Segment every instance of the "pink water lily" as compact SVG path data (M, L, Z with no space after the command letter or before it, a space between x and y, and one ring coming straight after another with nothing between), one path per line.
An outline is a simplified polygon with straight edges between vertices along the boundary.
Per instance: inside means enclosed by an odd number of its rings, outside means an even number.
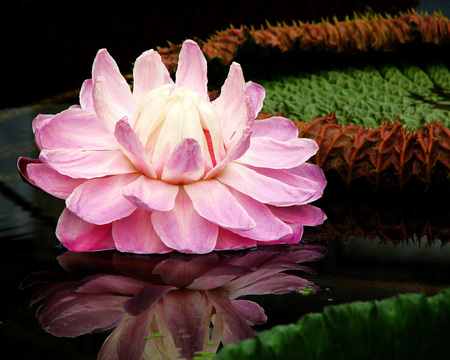
M118 66L106 50L100 50L94 61L91 78L85 81L80 92L80 104L54 115L39 115L33 122L35 140L40 150L39 160L19 158L19 169L26 180L47 192L66 201L66 208L59 219L56 234L64 246L73 251L93 251L109 249L137 253L162 253L174 250L189 253L207 253L214 250L237 249L275 243L296 243L302 238L302 225L318 225L326 218L321 210L308 204L321 196L326 182L321 169L305 162L319 149L314 140L298 138L297 128L290 120L280 117L255 120L262 107L265 94L263 87L253 82L245 82L241 67L236 62L231 65L228 76L217 99L210 101L207 86L207 62L195 41L187 40L182 47L174 82L157 51L149 50L138 57L134 65L132 89L120 72Z

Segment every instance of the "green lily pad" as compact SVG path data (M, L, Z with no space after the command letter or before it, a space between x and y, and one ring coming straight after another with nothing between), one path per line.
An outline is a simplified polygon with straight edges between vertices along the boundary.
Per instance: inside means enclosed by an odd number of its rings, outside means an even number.
M378 66L367 64L360 67L352 66L337 68L317 68L311 72L299 72L295 75L281 76L274 80L264 80L260 83L266 88L266 97L263 110L269 113L284 112L286 116L298 121L310 121L314 118L325 116L334 112L341 125L357 125L367 128L380 127L385 120L393 120L397 118L409 129L416 130L420 129L422 125L436 121L443 122L446 127L450 127L450 70L444 63L429 63L422 67L409 62L401 67L393 64L383 64Z
M256 337L237 344L226 346L216 355L216 360L231 359L247 360L248 359L269 360L280 359L398 359L447 359L450 353L448 328L450 324L450 288L432 297L428 297L424 294L406 294L379 301L358 302L326 307L322 313L307 314L294 324L285 326L278 326L261 333Z

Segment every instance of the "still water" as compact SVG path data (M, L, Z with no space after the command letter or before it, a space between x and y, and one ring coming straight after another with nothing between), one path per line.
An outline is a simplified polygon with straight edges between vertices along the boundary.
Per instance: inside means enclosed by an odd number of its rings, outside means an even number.
M400 293L425 293L431 296L450 286L450 217L448 189L395 189L379 191L363 187L348 187L332 183L317 205L327 213L328 219L323 226L305 231L306 245L266 248L259 250L191 256L173 254L152 256L129 256L115 252L80 254L67 252L59 245L54 233L56 223L65 203L23 183L17 171L16 162L19 156L38 157L30 124L37 113L55 113L66 108L69 104L45 104L0 111L0 223L2 295L0 309L0 337L3 359L95 359L107 337L117 328L107 343L114 347L114 335L130 326L124 308L133 314L153 316L148 324L153 332L144 334L157 344L173 326L180 330L179 337L156 347L172 354L174 344L182 342L193 349L192 337L182 332L195 331L196 336L207 336L203 325L215 317L216 332L212 336L218 339L244 338L277 325L294 323L306 313L322 311L325 306L363 300L384 299ZM166 309L159 303L146 304L142 294L151 290L165 292ZM80 288L87 289L82 300L73 290ZM230 304L240 311L230 320ZM234 325L235 333L227 333L225 323ZM216 351L219 341L207 345L212 352ZM124 344L138 346L128 337ZM307 290L294 292L300 286ZM191 318L200 319L197 325ZM76 301L72 308L69 300Z

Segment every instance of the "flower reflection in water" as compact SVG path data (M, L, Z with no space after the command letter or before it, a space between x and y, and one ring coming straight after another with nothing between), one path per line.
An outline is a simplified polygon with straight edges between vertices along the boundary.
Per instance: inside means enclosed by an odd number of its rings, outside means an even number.
M216 353L220 345L235 343L254 336L250 326L265 323L267 319L263 309L255 302L239 298L246 295L277 294L307 290L313 292L319 290L313 283L298 276L282 272L288 270L299 270L312 273L312 269L301 263L322 259L326 251L323 246L316 244L296 244L271 246L247 251L211 253L203 255L191 255L176 253L161 255L129 255L117 252L101 253L86 253L66 252L58 257L58 261L71 277L63 279L53 272L39 272L30 275L23 283L24 288L38 282L48 283L35 292L31 303L42 302L37 310L36 315L43 328L55 336L71 337L114 329L102 346L98 359L188 359L211 356Z

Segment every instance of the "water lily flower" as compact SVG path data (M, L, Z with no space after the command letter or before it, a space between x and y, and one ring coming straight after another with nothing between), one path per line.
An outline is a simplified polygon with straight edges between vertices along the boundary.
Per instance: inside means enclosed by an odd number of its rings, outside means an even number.
M39 115L33 122L33 129L40 154L38 160L20 158L18 165L23 177L34 186L65 200L66 206L58 222L56 235L65 247L74 251L94 251L110 249L136 253L163 253L175 250L187 253L206 253L216 250L239 249L264 244L299 242L303 225L318 225L326 218L322 211L308 204L321 196L326 183L323 173L317 166L305 162L319 149L315 141L298 137L297 127L289 120L278 116L254 121L262 107L265 91L259 84L245 81L240 64L233 63L218 98L210 100L207 87L207 61L195 41L188 40L182 44L175 81L170 75L157 51L149 50L137 58L134 66L132 89L122 75L115 61L105 49L99 51L93 63L92 78L85 81L80 92L80 103L56 115Z

